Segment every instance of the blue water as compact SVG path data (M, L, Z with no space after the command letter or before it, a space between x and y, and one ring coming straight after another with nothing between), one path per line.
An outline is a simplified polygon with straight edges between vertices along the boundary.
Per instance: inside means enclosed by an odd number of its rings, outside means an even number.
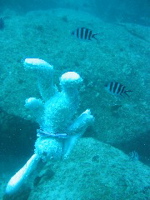
M76 149L67 161L53 162L48 165L35 180L34 185L30 192L26 190L26 195L19 200L47 199L80 200L109 200L113 199L120 200L150 200L150 184L149 180L150 174L150 107L149 103L150 97L149 87L150 73L149 67L150 59L150 0L82 0L78 1L46 0L6 0L0 0L0 9L0 94L0 200L2 199L8 181L26 162L34 152L34 146L36 139L36 131L39 127L28 110L24 106L26 98L33 97L41 98L36 79L33 74L24 70L23 65L25 57L38 57L54 65L54 82L60 92L59 77L67 71L75 71L80 74L83 79L83 84L80 89L80 105L75 118L88 108L95 118L94 125L89 126L85 132L82 146L82 138ZM105 91L104 84L113 81L118 82L133 92L127 97L118 96ZM81 27L86 27L96 35L97 40L82 40L78 37L74 36L70 33ZM9 197L5 200L16 200L21 197Z
M103 19L104 20L113 22L120 19L125 22L129 22L141 24L146 25L150 25L150 20L149 22L150 14L149 10L150 8L150 4L149 0L122 0L124 1L116 0L92 0L84 1L86 0L76 1L71 1L73 0L68 1L56 0L58 1L52 0L33 0L29 1L19 0L14 1L10 0L6 1L2 0L1 3L1 8L0 6L1 11L8 8L15 10L18 12L27 12L33 10L40 10L56 8L69 8L73 9L86 11L91 13Z

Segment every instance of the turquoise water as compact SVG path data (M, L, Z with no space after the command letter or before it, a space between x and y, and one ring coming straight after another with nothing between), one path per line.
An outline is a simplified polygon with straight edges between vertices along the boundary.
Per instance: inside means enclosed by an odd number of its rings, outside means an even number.
M100 0L82 1L35 1L25 2L20 0L0 1L0 16L2 20L0 26L0 95L0 199L14 199L31 200L35 199L92 200L130 200L134 199L141 200L150 200L150 132L149 119L150 108L149 104L150 94L149 88L150 72L149 66L150 60L150 4L149 0L139 1L121 1L117 0L107 1ZM7 183L12 176L23 166L34 153L34 145L37 137L36 132L40 124L33 118L32 114L25 106L25 100L30 97L42 98L36 75L23 67L24 58L40 58L54 66L54 83L61 92L60 79L61 75L68 71L75 71L82 77L83 83L79 88L80 103L78 109L70 123L86 110L90 109L95 119L94 123L88 126L82 138L80 138L67 159L56 161L49 159L41 170L34 169L40 173L33 179L28 179L26 185L30 187L15 196L3 197ZM128 97L114 94L105 90L105 84L115 81L125 86L127 90L132 90ZM98 40L82 39L70 33L82 27L92 30Z
M139 23L143 24L148 25L150 22L146 22L148 21L150 16L149 11L149 0L142 0L144 1L139 0L135 1L136 0L130 0L132 1L126 0L122 1L116 0L91 0L85 1L86 0L77 1L71 1L73 0L67 1L63 0L65 1L57 0L59 1L49 0L43 0L45 1L37 0L28 1L18 0L14 1L10 0L5 1L3 0L1 2L1 11L5 8L9 8L17 11L18 12L27 12L31 10L49 9L56 8L68 8L87 11L104 19L110 21L114 21L119 19L117 18L122 18L124 21L129 22Z

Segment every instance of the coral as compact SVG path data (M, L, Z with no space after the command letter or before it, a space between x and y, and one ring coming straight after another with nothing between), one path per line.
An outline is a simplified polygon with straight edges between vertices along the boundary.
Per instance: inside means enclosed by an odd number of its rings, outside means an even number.
M17 189L21 187L20 186L24 180L25 183L25 179L29 178L28 177L28 174L31 174L32 171L35 170L37 164L39 160L39 157L35 154L34 154L21 169L11 178L6 188L6 194L7 192L10 196L12 192L13 194L14 192L14 187L15 185L15 190L19 190ZM25 177L24 175L25 173Z
M35 176L39 171L38 164L41 160L43 164L52 159L56 160L64 158L67 158L76 142L84 133L86 129L94 120L94 118L91 114L90 110L87 110L80 115L77 119L73 120L79 106L79 92L78 90L82 83L82 79L78 73L74 72L70 72L64 73L60 78L60 83L61 89L60 93L56 87L53 83L53 66L43 60L36 58L27 58L24 62L24 66L26 70L33 71L37 78L38 83L39 91L41 95L41 99L37 99L34 97L27 98L25 102L25 107L31 111L32 119L36 121L39 125L39 129L37 130L37 134L38 138L35 144L35 153L28 161L10 180L7 185L5 195L5 199L19 195L24 192L24 188L25 187L29 179L31 184L33 183ZM34 176L31 175L34 169Z

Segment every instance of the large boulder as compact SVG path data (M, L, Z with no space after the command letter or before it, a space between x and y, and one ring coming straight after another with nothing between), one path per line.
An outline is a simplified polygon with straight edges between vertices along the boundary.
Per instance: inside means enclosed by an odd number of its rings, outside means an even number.
M83 138L85 139L80 139L72 153L68 159L66 160L55 162L50 162L42 172L35 183L35 187L32 191L28 199L28 200L32 200L36 199L41 200L45 199L58 200L98 200L102 199L105 200L115 199L124 200L139 200L148 199L150 195L150 168L146 166L137 160L130 157L126 155L119 150L109 145L100 142L93 139Z

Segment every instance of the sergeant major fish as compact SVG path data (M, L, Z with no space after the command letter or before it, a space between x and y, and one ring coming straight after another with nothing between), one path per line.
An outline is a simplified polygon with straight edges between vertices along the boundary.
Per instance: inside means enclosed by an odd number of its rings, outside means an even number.
M123 94L127 95L129 98L128 92L133 92L131 90L127 90L125 89L126 87L121 84L117 82L110 82L106 84L105 83L105 87L106 91L114 95L123 96Z
M96 39L98 38L94 37L100 33L96 33L94 34L92 30L84 27L80 27L82 28L78 28L70 34L74 35L76 38L84 40L89 40L93 39L98 40Z

